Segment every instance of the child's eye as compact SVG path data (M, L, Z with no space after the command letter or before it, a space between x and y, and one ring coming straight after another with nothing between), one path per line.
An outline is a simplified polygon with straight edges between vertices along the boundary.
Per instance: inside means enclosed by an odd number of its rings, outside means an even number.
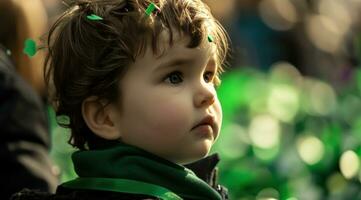
M173 71L175 72L170 72L172 73L168 74L165 80L167 82L173 84L178 84L182 82L183 82L183 80L182 73L178 71Z
M210 71L206 72L205 72L203 76L205 81L208 83L213 81L214 77L214 72Z

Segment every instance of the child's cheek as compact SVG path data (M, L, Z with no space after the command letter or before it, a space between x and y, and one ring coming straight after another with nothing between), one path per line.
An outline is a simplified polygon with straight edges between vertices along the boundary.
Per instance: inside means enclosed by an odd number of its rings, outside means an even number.
M157 118L155 122L158 130L171 131L190 129L192 127L188 127L192 116L188 108L186 107L173 102L169 102L161 103L160 103L155 106L155 112L157 113L155 117Z
M223 117L223 113L222 109L221 104L217 98L217 101L215 103L215 109L218 116L218 120L221 126Z
M216 116L217 116L216 121L218 124L218 132L216 136L216 140L217 138L218 137L222 126L223 114L221 105L219 101L220 100L217 100L214 105L214 109Z

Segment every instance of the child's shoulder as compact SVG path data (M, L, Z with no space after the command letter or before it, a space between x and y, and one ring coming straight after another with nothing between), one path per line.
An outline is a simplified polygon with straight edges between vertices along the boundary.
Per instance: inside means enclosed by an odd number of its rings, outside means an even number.
M13 195L10 200L100 200L98 199L107 200L157 200L152 197L148 197L144 195L134 194L128 194L112 192L103 191L87 190L71 190L59 187L56 194L52 194L35 190L25 189Z

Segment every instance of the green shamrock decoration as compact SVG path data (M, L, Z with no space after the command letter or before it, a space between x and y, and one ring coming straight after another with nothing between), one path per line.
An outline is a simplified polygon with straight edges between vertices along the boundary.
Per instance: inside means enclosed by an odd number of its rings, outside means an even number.
M156 14L160 12L160 9L153 3L151 3L147 8L145 12L147 16L150 16L153 12L155 9L157 11Z
M208 35L208 40L209 42L213 42L214 40L212 36L210 35Z
M103 18L97 15L93 14L89 15L86 17L90 20L96 21L103 20Z
M26 39L24 45L23 53L29 56L29 57L33 57L36 53L37 51L36 42L34 40L30 39Z

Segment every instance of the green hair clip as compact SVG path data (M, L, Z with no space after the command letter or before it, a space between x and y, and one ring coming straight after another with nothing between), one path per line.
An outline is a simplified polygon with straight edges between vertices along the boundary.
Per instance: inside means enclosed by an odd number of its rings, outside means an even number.
M150 16L154 11L155 9L157 11L156 14L160 12L160 8L159 8L153 3L151 3L147 8L145 12L147 16Z
M97 15L93 14L89 15L86 17L90 20L96 21L103 20L103 18Z
M213 35L208 35L208 40L209 42L213 42L214 40L212 36Z

